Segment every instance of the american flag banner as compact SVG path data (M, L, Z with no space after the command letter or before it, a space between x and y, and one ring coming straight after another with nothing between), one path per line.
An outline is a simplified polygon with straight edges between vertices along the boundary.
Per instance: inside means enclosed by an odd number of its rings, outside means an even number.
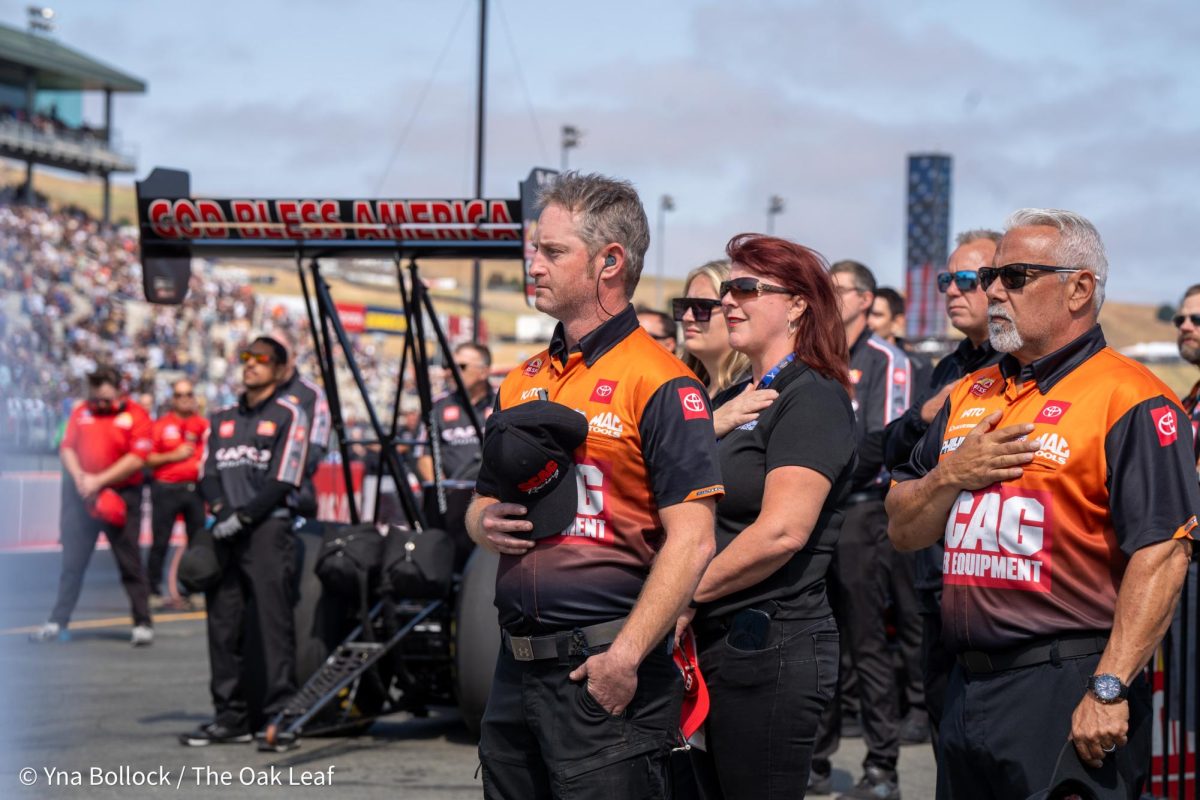
M948 258L952 158L946 155L930 154L915 154L908 157L907 211L906 301L907 307L907 338L914 339L941 337L945 332L946 320L942 300L936 286L936 274L945 270Z

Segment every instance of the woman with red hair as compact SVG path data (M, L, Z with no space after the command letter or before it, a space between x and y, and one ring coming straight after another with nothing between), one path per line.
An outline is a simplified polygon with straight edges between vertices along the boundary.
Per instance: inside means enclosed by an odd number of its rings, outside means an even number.
M705 739L724 798L803 798L819 721L837 686L838 633L826 594L825 578L834 553L836 529L828 526L848 485L855 458L854 416L848 391L848 353L837 300L824 259L813 250L783 239L753 234L734 236L726 248L733 267L719 292L731 346L748 357L755 388L776 390L779 396L754 420L736 427L721 439L718 449L726 493L717 505L717 554L702 577L693 601L700 665L712 698Z

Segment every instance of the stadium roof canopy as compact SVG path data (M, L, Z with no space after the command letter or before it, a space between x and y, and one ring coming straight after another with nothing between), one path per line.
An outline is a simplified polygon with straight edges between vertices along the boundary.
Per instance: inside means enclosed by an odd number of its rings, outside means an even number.
M31 70L38 90L87 91L101 91L142 93L146 91L146 82L116 69L43 35L36 35L0 24L0 84L25 87Z

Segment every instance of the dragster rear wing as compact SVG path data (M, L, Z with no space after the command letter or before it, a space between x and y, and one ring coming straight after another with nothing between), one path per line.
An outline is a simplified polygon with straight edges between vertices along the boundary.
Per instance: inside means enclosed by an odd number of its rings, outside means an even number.
M136 188L144 289L150 303L179 304L186 298L192 258L224 256L314 258L342 257L524 259L527 300L532 296L528 267L532 254L532 237L536 224L538 191L558 174L550 169L534 169L520 187L518 199L229 199L191 198L189 172L156 167Z

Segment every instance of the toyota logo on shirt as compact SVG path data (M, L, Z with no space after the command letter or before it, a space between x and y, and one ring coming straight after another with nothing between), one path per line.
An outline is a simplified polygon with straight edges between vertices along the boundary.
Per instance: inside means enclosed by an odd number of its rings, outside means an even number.
M703 397L697 389L691 388L680 388L678 392L685 420L702 419L710 419L708 409Z
M1149 410L1155 425L1157 435L1161 446L1165 447L1177 441L1177 421L1173 410L1169 407L1162 407Z
M590 398L590 402L610 403L615 392L618 381L603 379L599 379Z
M1049 400L1043 407L1038 415L1034 418L1034 423L1058 424L1059 421L1069 408L1072 403L1061 401Z

